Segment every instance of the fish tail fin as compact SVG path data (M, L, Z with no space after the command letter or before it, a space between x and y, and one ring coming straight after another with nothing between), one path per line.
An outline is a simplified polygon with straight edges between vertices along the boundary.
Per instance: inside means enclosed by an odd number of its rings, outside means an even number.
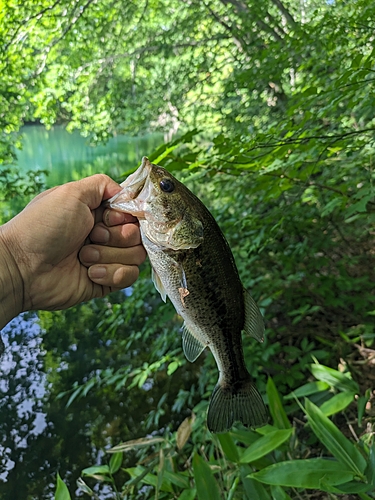
M210 401L207 418L207 424L210 431L216 433L225 432L231 428L233 424L237 421L241 422L244 426L255 428L264 425L268 422L268 413L260 394L251 381L246 380L234 385L226 385L219 382L216 386L214 390Z

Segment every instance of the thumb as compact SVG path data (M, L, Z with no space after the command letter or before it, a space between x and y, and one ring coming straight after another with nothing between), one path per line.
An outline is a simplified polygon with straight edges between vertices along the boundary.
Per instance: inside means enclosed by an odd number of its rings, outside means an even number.
M74 183L77 190L78 198L88 206L92 210L93 210L99 207L103 201L109 199L120 191L121 191L121 187L115 181L105 174L95 174L95 175L85 178Z

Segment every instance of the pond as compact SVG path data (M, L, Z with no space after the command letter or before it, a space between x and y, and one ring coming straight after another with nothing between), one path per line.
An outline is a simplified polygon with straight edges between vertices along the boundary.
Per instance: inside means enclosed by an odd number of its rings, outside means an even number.
M163 133L154 133L138 137L119 135L112 138L105 144L100 144L96 146L90 145L89 139L81 136L78 132L68 133L63 126L56 126L47 131L43 126L33 125L23 127L23 149L17 152L17 164L21 171L36 170L44 170L48 171L47 183L49 187L97 173L106 173L116 179L120 178L124 172L139 165L142 157L148 155L163 142Z

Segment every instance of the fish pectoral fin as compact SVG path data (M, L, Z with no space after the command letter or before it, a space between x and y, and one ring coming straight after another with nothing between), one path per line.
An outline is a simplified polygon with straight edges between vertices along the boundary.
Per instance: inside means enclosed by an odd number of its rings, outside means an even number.
M239 383L234 386L218 383L213 392L210 402L207 417L207 422L208 428L211 432L218 433L225 432L229 430L235 422L240 422L247 427L256 428L267 424L268 420L268 413L261 396L256 388L249 379Z
M203 341L199 339L191 333L184 322L183 329L182 340L183 346L183 350L186 357L189 362L193 362L196 360L206 347Z
M246 333L260 342L263 342L264 328L264 321L258 306L248 291L244 287L243 291L244 295L245 313L244 329L245 333Z
M166 300L167 294L163 284L159 276L156 271L152 267L152 280L154 284L155 287L160 294L163 301L166 302Z

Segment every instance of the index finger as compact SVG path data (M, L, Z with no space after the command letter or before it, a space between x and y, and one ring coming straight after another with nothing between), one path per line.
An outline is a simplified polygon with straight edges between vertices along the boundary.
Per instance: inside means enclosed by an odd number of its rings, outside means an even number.
M129 223L134 223L138 221L136 217L128 213L122 212L106 208L103 214L103 219L104 224L108 227Z

